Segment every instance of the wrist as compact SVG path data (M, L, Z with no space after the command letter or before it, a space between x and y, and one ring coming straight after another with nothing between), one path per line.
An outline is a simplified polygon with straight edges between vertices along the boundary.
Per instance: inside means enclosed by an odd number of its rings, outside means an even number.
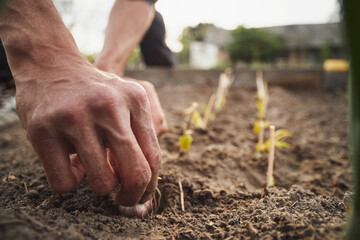
M15 80L17 75L25 73L26 75L31 74L37 69L53 69L61 62L72 61L76 61L80 62L83 58L78 50L75 42L70 33L66 28L51 1L47 0L42 1L32 0L25 1L17 0L10 0L4 10L0 23L0 36L7 54L8 61Z
M127 60L122 53L116 53L112 52L102 51L98 56L95 61L94 66L98 68L98 69L106 72L113 73L119 76L123 76Z

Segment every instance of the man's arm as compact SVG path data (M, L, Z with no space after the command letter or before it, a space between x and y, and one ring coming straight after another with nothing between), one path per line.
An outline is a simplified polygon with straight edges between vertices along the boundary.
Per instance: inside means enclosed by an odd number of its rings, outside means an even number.
M147 2L138 0L116 0L111 12L105 35L104 45L102 50L95 62L95 66L101 70L117 74L121 77L124 73L127 61L134 49L139 43L152 23L155 11L153 5L149 3L151 0Z
M94 65L101 70L122 76L124 73L127 61L136 46L140 41L150 26L154 16L154 9L153 5L157 0L117 0L112 9L107 27L103 49L97 58ZM167 124L163 110L158 99L158 97L154 87L150 82L144 81L136 81L137 80L127 78L127 80L134 81L142 85L146 91L150 103L152 118L155 130L158 136L159 136L167 131Z
M82 58L71 35L62 22L51 0L9 0L0 21L0 36L4 45L17 88L16 94L18 115L30 141L45 170L47 179L52 189L60 194L73 190L82 179L85 169L90 186L95 193L106 194L113 190L120 182L121 188L117 198L119 204L130 206L148 201L157 184L157 179L161 158L159 146L151 121L150 107L144 88L137 83L126 81L114 75L99 71ZM111 162L107 160L106 151L109 146L113 157ZM73 153L77 153L76 157L68 157Z

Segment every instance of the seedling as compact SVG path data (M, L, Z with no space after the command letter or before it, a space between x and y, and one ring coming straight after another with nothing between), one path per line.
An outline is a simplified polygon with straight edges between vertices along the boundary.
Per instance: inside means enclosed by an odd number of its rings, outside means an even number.
M181 136L179 140L179 144L180 152L188 152L191 146L193 139L191 135L192 135L191 124L193 120L194 119L198 122L195 123L199 124L199 122L201 122L201 118L200 116L200 120L196 117L194 118L194 113L198 112L197 111L198 106L199 106L197 102L194 102L190 107L184 110L184 115L188 116L188 119L185 127L183 131L183 135Z
M191 146L193 140L192 136L191 124L193 124L196 129L200 129L205 130L209 121L210 120L215 118L215 112L220 110L224 106L226 97L228 90L234 79L231 75L231 70L227 69L225 72L220 75L219 84L217 89L216 94L212 94L209 100L207 105L202 106L203 108L204 116L202 117L198 110L199 104L196 102L192 103L192 105L184 110L183 114L188 117L188 120L186 126L183 131L183 135L179 138L179 144L180 152L188 152Z
M204 129L202 130L206 129L206 126L199 112L198 111L194 111L191 118L191 123L198 129Z
M257 96L256 107L258 111L258 119L261 120L265 119L268 101L268 89L267 82L266 84L263 80L263 76L262 72L258 71L257 74L256 82L257 88Z
M274 135L275 139L275 147L285 148L289 148L290 146L290 144L282 141L279 141L284 138L291 137L292 135L293 134L286 129L280 129L276 131ZM259 152L268 152L271 146L271 135L268 140L263 144L261 146L258 142L256 145L256 151Z
M261 71L257 71L256 78L257 93L257 97L256 106L258 114L258 118L254 125L253 130L255 134L258 134L258 141L255 154L255 157L260 157L261 155L261 151L259 151L259 147L257 146L263 146L264 129L268 128L270 126L270 122L265 120L266 113L268 101L268 88L266 83L264 83L263 78L263 74Z
M210 118L213 113L214 112L212 112L215 101L216 98L214 94L210 96L210 98L204 113L204 123L206 127Z
M184 110L183 113L188 119L187 124L185 129L190 129L191 126L189 125L193 124L197 129L205 129L206 127L200 113L198 111L199 104L197 102L193 102L192 105Z
M222 73L220 76L218 86L216 93L215 103L214 104L214 108L215 112L217 112L225 105L226 101L226 96L231 85L234 79L235 78L231 77L231 72L228 71L228 73Z

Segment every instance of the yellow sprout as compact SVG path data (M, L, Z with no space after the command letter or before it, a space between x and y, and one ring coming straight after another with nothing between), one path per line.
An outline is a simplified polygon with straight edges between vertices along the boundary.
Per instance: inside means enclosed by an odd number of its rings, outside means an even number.
M193 139L191 135L191 131L184 131L184 134L180 137L179 142L179 147L181 152L188 152L191 146Z
M194 111L191 118L191 122L196 128L205 129L206 129L206 126L199 112L198 111Z
M260 130L260 125L262 121L263 127L264 129L269 128L270 124L270 122L266 120L257 120L255 123L255 124L253 128L253 132L256 134L258 134Z
M286 129L280 129L275 132L275 147L288 148L291 146L291 145L285 142L280 141L281 139L292 136L292 133L290 132ZM265 143L260 146L260 145L258 142L256 145L256 152L265 152L269 150L270 146L270 139L268 139Z

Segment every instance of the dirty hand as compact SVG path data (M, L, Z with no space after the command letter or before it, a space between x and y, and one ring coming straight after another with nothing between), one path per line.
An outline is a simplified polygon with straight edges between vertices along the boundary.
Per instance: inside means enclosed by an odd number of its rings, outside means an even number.
M120 184L120 188L116 198L117 203L124 206L133 206L139 203L145 203L146 209L149 210L149 201L157 185L157 180L161 159L161 154L156 135L151 122L150 106L147 95L143 87L134 82L124 80L112 74L101 72L89 64L80 62L63 61L53 68L45 69L35 69L30 81L18 80L17 89L17 110L21 121L26 130L27 135L45 170L47 179L52 189L58 193L66 193L73 190L81 182L85 170L91 190L100 195L107 194ZM107 146L111 151L113 163L107 160L106 151ZM76 153L75 157L69 157L71 153Z
M168 127L165 115L160 103L159 99L154 86L153 84L147 81L139 80L131 79L133 78L124 77L125 80L134 81L138 83L142 86L143 86L147 94L150 105L152 120L157 136L160 136L166 132L167 132L168 128Z
M136 80L128 77L123 77L123 79L139 83L145 90L147 94L147 95L150 105L152 120L157 136L160 136L165 133L168 129L168 127L165 115L160 103L159 99L154 86L153 85L153 84L147 81L140 80ZM103 63L100 59L99 59L95 65L98 69L111 73L115 73L115 70L108 64Z

